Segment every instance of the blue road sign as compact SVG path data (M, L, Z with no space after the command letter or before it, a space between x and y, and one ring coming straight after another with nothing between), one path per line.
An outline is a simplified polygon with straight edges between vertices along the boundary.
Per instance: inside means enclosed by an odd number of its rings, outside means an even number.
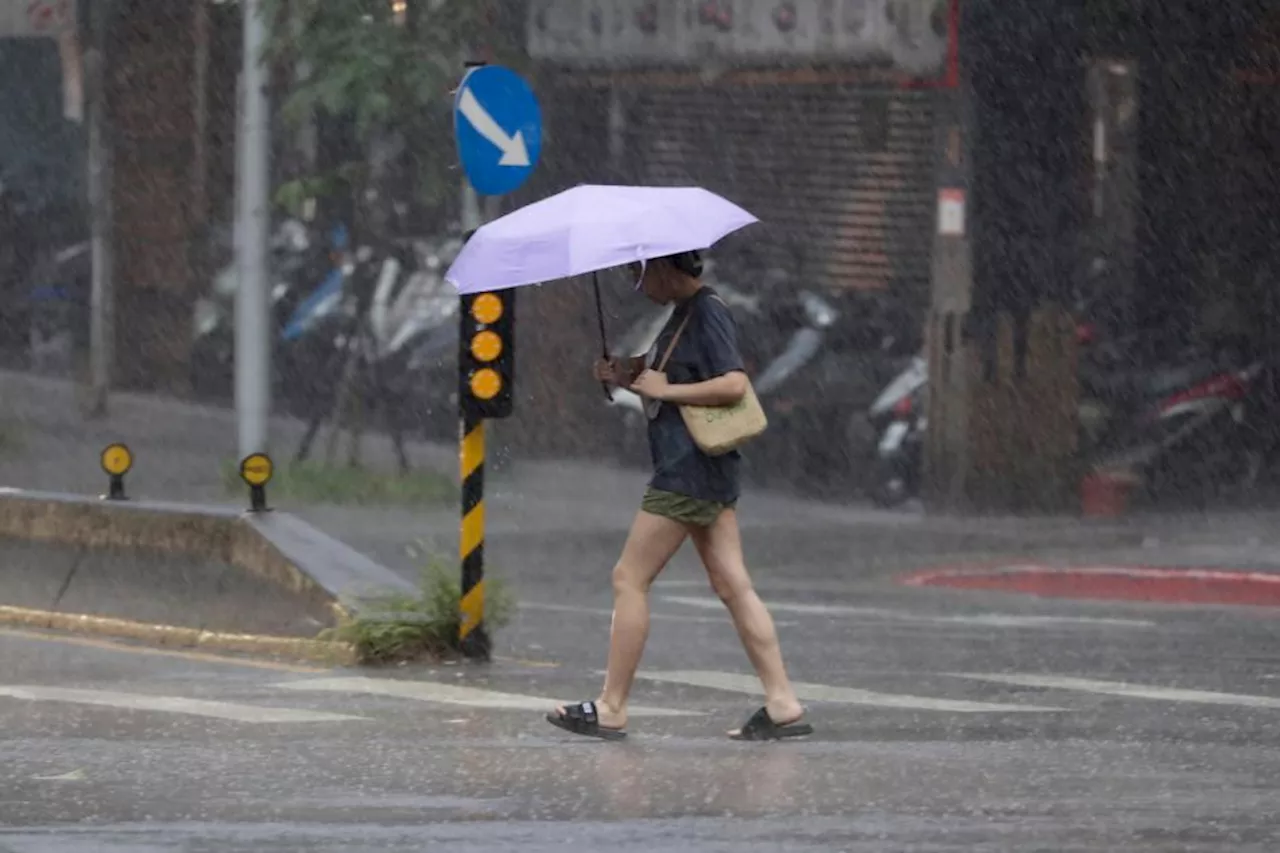
M470 71L460 85L455 100L454 114L455 136L462 165L471 184L479 194L493 196L506 194L516 189L526 181L539 159L542 140L542 124L540 107L534 93L522 77L502 66L483 66Z

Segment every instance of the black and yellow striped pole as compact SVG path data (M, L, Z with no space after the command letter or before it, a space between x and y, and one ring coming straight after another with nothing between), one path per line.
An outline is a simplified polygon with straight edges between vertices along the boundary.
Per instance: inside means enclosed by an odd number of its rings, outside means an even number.
M460 537L461 576L460 627L460 643L464 656L471 658L489 659L490 643L484 625L484 551L485 517L484 493L485 423L483 418L463 414L460 448L462 515Z
M484 627L485 597L484 562L485 528L484 477L486 420L509 417L513 409L514 357L514 290L462 296L460 348L460 461L462 512L460 532L461 587L459 641L463 656L487 660L490 655L490 641Z

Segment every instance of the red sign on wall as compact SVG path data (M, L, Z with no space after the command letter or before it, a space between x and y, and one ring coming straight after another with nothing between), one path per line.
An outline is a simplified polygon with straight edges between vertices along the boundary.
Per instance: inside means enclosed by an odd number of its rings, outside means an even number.
M944 188L939 190L938 203L938 233L943 236L960 237L965 234L965 190L954 188Z

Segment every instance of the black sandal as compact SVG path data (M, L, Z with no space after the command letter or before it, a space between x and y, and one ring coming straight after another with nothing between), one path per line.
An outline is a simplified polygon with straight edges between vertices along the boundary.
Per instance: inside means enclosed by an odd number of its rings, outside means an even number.
M803 717L789 723L781 725L776 724L769 715L766 708L762 706L753 714L737 733L729 735L732 740L750 741L779 740L785 738L806 736L814 733L811 725L799 722Z
M609 740L621 740L627 736L625 730L600 725L595 703L591 701L565 706L565 713L551 712L546 715L547 721L557 727L575 734Z

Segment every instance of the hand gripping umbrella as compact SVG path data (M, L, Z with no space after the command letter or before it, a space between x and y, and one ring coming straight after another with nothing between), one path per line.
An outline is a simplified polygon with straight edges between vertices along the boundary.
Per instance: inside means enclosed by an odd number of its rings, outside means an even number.
M682 252L709 248L726 235L759 221L756 217L718 195L697 187L656 187L597 185L581 185L524 207L481 227L472 235L444 277L463 295L509 288L592 274L604 357L609 356L597 272Z

